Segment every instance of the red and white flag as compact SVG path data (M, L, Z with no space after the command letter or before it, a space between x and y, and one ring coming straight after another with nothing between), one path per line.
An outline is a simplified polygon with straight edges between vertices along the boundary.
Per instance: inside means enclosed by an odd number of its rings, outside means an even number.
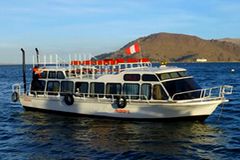
M128 48L125 49L125 53L129 55L132 54L141 52L140 51L140 45L137 43L134 44Z

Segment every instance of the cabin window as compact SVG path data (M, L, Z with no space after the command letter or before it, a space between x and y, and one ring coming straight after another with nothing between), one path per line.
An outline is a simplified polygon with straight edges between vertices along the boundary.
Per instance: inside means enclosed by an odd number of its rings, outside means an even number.
M65 72L66 77L75 77L76 75L75 70L69 71L68 70L66 71ZM65 78L64 73L63 76L64 77L63 80Z
M151 99L151 84L142 84L141 89L141 95L145 97L140 97L144 100L149 99L147 100Z
M51 79L55 79L56 77L56 72L54 71L49 71L49 73L48 78Z
M43 95L44 93L46 82L43 80L38 80L36 81L32 81L31 86L31 94L36 94Z
M97 97L103 97L104 95L103 96L104 92L104 83L93 82L95 83L91 83L91 92L92 96Z
M47 74L48 72L47 71L43 71L42 73L41 71L41 77L42 79L46 79L47 78Z
M167 100L168 98L167 94L166 94L161 85L157 84L153 86L153 99L158 100Z
M120 68L123 69L127 68L126 67L125 64L121 64Z
M145 81L159 81L157 77L155 75L151 74L143 74L142 76L142 80Z
M182 72L178 72L178 73L180 77L184 77L188 76L186 71L180 71Z
M121 69L125 69L126 68L125 64L121 64Z
M108 66L108 72L111 72L109 73L113 72L113 66Z
M57 71L57 79L65 79L65 77L62 71Z
M75 85L75 92L81 95L85 94L86 97L88 93L88 82L76 82Z
M171 78L179 78L181 76L176 72L173 72L169 73Z
M123 92L125 96L126 94L128 99L130 95L131 99L138 99L139 97L139 84L133 83L125 83L123 86Z
M202 88L195 82L193 78L187 78L183 79L175 80L163 82L163 84L168 92L170 96L173 96L174 94L184 92L194 90L198 90ZM190 92L182 94L179 94L174 97L175 100L179 100L190 99L199 98L200 96L200 92L196 91L194 92Z
M134 68L139 66L137 65L139 64L132 64L132 68L133 66Z
M114 71L117 72L119 71L119 66L115 66Z
M173 72L167 73L157 74L157 75L160 79L161 80L174 79L175 78L184 77L188 76L186 72L187 71L181 71L179 72Z
M69 77L69 71L65 71L66 77Z
M47 91L48 95L58 95L59 90L60 82L56 81L48 81L47 87Z
M169 73L164 73L162 74L158 74L158 76L160 79L161 80L171 79L171 75L170 77Z
M138 74L125 74L124 76L124 80L127 81L139 81L140 79L140 75Z
M81 70L79 69L77 69L76 72L76 74L80 75L81 74Z
M110 95L120 95L121 93L121 84L119 83L108 83L106 86L106 92L107 96L105 97L109 98L113 96Z
M61 84L61 93L71 93L72 95L73 91L73 86L74 88L73 82L67 81L62 81Z

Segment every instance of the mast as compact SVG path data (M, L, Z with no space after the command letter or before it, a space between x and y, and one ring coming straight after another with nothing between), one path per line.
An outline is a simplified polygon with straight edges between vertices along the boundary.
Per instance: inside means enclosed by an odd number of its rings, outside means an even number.
M35 48L36 53L37 57L37 65L39 68L39 53L38 48Z
M25 52L23 48L21 48L22 54L22 68L23 78L24 90L24 94L26 94L26 89L27 91L26 86L26 71L25 58Z

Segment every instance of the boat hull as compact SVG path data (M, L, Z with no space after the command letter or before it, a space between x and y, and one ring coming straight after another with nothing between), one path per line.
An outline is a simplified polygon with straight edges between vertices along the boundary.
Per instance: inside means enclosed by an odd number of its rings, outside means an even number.
M68 114L95 116L106 117L128 119L145 119L143 120L160 119L170 120L177 119L198 119L203 120L209 116L216 109L218 105L224 102L224 100L216 100L196 102L173 103L169 103L164 102L160 103L149 103L138 101L132 102L128 102L125 108L121 109L117 107L117 105L114 101L108 100L101 100L93 98L86 99L76 98L74 100L74 105L67 105L64 101L62 97L43 97L25 96L20 96L20 101L23 106L28 110L39 110L51 112L58 112Z

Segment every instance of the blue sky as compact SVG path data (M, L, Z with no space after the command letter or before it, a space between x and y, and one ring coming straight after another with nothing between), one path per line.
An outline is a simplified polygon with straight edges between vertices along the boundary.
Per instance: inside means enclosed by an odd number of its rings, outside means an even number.
M68 57L68 54L77 55L89 54L90 55L96 55L105 52L115 51L130 41L140 37L159 32L165 32L189 34L198 36L206 39L230 37L235 38L240 38L240 0L207 0L203 1L195 0L120 0L116 1L110 0L42 0L38 1L30 0L9 0L5 1L1 0L0 5L0 64L5 63L20 63L20 48L22 47L26 50L28 58L26 62L31 63L32 55L36 46L42 54L58 54L62 57Z

